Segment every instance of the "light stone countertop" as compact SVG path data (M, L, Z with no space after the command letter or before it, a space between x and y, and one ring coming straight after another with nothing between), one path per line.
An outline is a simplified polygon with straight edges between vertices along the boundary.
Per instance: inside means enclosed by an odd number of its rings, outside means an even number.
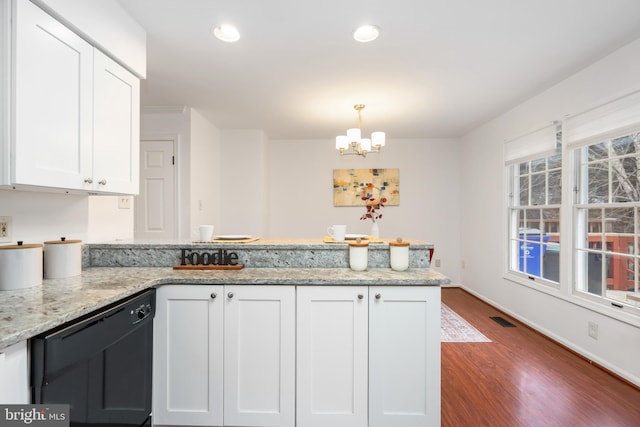
M245 268L241 270L190 271L174 270L170 267L94 267L83 270L81 276L64 279L44 279L42 286L22 290L0 291L0 349L32 337L145 289L166 284L183 284L268 285L340 285L379 286L384 285L407 286L437 286L450 283L449 278L430 268L411 268L403 272L397 272L387 268L372 268L362 272L355 272L347 268Z

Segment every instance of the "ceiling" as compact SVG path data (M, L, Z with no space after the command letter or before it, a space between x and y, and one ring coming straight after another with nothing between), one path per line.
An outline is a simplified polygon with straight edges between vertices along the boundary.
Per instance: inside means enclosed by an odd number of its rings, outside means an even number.
M220 129L263 129L270 139L301 139L332 138L357 124L356 102L366 104L363 114L363 133L385 130L388 138L458 137L640 36L640 0L321 0L119 0L122 6L147 30L148 64L147 78L142 84L142 106L188 106L198 109ZM236 44L218 41L210 31L222 22L236 25L242 37ZM380 37L370 44L353 41L352 30L367 22L381 27Z

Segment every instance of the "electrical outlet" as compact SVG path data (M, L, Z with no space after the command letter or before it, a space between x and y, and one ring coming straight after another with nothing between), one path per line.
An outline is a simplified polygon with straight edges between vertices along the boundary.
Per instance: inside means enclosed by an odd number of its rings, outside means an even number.
M593 322L588 322L588 333L589 337L590 337L597 340L598 338L598 324L597 324Z
M435 267L441 267L441 260L439 259L435 259Z
M131 196L118 196L118 208L121 209L131 209Z
M9 216L0 216L0 242L11 242L12 222L12 218Z

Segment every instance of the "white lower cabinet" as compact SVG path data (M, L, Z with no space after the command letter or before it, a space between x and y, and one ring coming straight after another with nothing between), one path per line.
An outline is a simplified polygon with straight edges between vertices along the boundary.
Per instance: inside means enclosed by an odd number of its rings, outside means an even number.
M158 288L156 295L156 314L154 319L153 380L153 422L157 425L221 426L223 422L223 318L224 290L223 286L167 285Z
M440 388L440 323L441 287L396 287L370 287L369 295L369 427L417 427L440 426L441 415Z
M440 426L440 288L436 286L297 286L252 286L163 285L157 291L157 310L154 325L154 394L153 421L155 425L174 425L256 427L427 427Z
M367 427L368 341L368 287L352 287L342 286L330 287L300 286L297 290L297 395L296 410L297 426L312 427Z
M272 426L295 427L295 286L225 286L224 363L224 426Z
M250 427L271 426L294 427L295 421L295 286L220 286L198 285L165 285L158 288L156 296L156 315L154 321L153 425L237 426Z
M3 349L0 349L0 404L27 404L30 402L29 389L29 375L28 358L27 341L22 341Z

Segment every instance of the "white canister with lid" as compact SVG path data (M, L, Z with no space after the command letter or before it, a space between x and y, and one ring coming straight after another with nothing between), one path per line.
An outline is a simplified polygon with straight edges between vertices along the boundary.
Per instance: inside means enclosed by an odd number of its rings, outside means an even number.
M362 242L358 239L354 242L349 242L349 254L350 268L355 271L363 271L367 269L368 263L368 242Z
M19 241L17 245L0 245L0 291L9 290L16 290L34 287L42 285L42 273L43 253L41 244L24 244Z
M389 243L390 247L390 262L391 268L395 271L403 271L409 268L409 242L403 241L402 238L397 238L396 241L392 241Z
M81 240L68 240L64 237L59 240L49 241L44 242L44 275L45 279L53 279L77 276L81 274L82 267Z

